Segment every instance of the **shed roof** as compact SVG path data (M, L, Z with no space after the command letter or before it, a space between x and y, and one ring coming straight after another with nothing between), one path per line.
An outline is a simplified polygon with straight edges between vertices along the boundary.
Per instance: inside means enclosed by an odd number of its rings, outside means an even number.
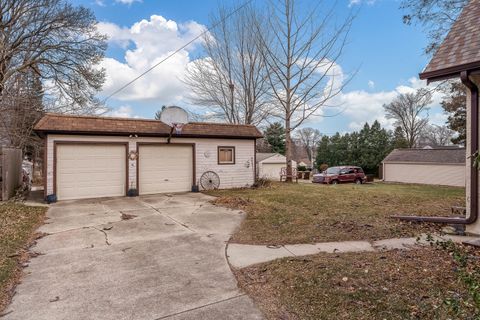
M278 154L276 153L258 153L257 151L256 156L256 161L259 162L260 162L276 155Z
M480 0L471 0L464 8L452 27L444 40L423 72L420 74L420 78L432 80L453 77L458 77L461 71L470 70L480 70Z
M171 130L170 126L158 120L142 119L119 118L92 116L85 116L54 114L50 113L41 118L34 128L37 132L42 133L77 134L116 135L127 135L134 134L146 136L168 136ZM254 125L245 125L214 123L192 122L185 125L180 135L174 134L171 136L194 137L204 137L208 138L212 137L225 138L261 138L262 134Z
M385 158L383 162L404 162L421 163L444 164L460 164L464 165L466 158L466 153L465 148L438 148L434 149L395 149Z

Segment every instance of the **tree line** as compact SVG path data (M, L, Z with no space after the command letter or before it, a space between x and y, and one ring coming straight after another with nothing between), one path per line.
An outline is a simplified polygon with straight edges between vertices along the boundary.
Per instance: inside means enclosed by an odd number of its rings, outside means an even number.
M374 121L372 125L366 123L360 131L356 131L344 134L337 133L332 136L323 136L317 145L316 162L316 167L319 168L323 165L333 166L348 165L354 165L362 167L365 172L373 174L378 174L378 167L385 157L395 148L402 147L406 141L403 136L396 136L393 132L382 128L378 121Z

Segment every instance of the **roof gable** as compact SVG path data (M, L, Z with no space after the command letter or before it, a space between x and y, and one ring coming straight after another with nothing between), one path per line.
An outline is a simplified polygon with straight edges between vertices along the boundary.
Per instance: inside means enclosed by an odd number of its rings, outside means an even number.
M170 136L171 127L158 120L118 118L91 116L82 116L55 114L45 114L34 127L35 131L42 133L83 134L114 135L127 135L134 134L146 136ZM252 125L239 125L233 124L211 123L192 122L185 125L181 134L177 134L173 133L172 136L193 137L198 137L249 138L259 138L263 136L258 129Z
M425 79L434 80L442 78L454 77L458 76L461 71L467 70L480 69L480 0L471 0L464 8L442 43L425 69L420 75L420 79Z

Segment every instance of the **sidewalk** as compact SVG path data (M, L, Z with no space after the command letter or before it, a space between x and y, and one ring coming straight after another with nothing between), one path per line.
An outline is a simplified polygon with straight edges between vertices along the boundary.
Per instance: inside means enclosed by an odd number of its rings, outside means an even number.
M331 253L359 252L393 250L398 249L404 250L411 249L418 246L430 244L427 240L427 235L422 235L418 241L417 238L396 238L380 240L371 242L365 241L323 242L325 243L286 245L276 246L254 245L249 245L230 243L227 248L227 257L231 266L235 268L243 268L254 264L266 262L281 258L287 257L302 256L320 253L320 252ZM478 240L478 237L458 236L449 235L439 236L435 235L432 240L445 241L451 240L458 243L462 243L468 241Z

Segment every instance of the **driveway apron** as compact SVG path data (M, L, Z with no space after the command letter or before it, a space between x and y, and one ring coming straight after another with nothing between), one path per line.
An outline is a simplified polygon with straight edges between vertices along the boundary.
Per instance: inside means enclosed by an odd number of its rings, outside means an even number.
M184 194L143 196L135 198L117 198L60 202L51 206L47 214L48 219L40 231L47 233L31 250L39 255L31 259L10 305L5 312L4 319L40 320L77 319L262 319L262 315L248 297L239 290L225 258L225 243L244 217L242 212L215 206L209 203L210 197L199 193Z

